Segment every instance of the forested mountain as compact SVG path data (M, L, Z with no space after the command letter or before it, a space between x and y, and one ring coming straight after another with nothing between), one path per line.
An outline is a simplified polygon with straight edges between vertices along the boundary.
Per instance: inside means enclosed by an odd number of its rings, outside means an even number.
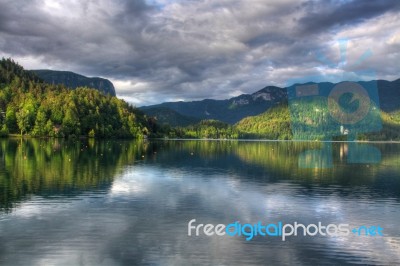
M44 70L30 70L47 83L55 85L62 84L70 88L75 89L79 87L87 87L96 89L104 93L112 96L116 96L114 85L108 80L103 78L95 77L90 78L73 72L66 71Z
M157 116L159 108L168 108L176 112L181 115L194 117L200 119L214 119L222 121L229 124L234 124L249 116L253 116L264 113L267 110L272 107L288 101L287 88L268 86L252 94L245 94L226 100L212 100L208 99L200 101L182 102L167 102L156 105L140 107L143 112L152 116ZM390 113L400 111L400 79L391 82L382 80L365 82L358 82L363 86L371 86L371 84L376 82L380 101L380 108L385 112ZM332 88L337 84L326 82L316 84L320 87L327 90ZM179 124L181 127L185 124Z
M25 70L11 59L1 59L0 64L0 120L1 134L6 135L10 133L37 136L74 136L85 135L93 137L135 137L139 138L153 133L156 127L152 119L147 119L144 114L124 101L112 96L103 94L97 90L83 87L72 90L63 85L54 85L43 82L32 72Z
M183 102L168 102L156 105L140 107L140 109L147 114L154 114L159 107L168 108L182 115L192 117L203 120L219 120L229 124L233 124L248 116L253 116L261 113L271 107L284 101L286 101L287 97L286 89L270 86L268 86L257 92L252 94L245 94L226 100L216 100L206 99L201 101Z
M270 108L266 111L258 115L246 117L237 123L232 125L216 120L204 120L195 124L183 127L176 127L163 132L172 138L210 138L214 139L221 138L236 139L234 138L249 139L291 140L293 139L302 140L380 140L388 141L393 140L400 141L400 112L396 112L388 113L372 107L369 119L360 121L355 128L348 127L349 133L340 132L340 125L329 120L322 114L329 113L325 97L321 97L318 101L315 100L308 103L297 104L298 113L291 114L287 103L282 103ZM369 123L377 123L383 127L374 127ZM303 125L293 128L293 124L298 122ZM321 108L315 113L316 107Z
M291 124L291 119L289 111L287 104L281 104L276 106L269 109L265 112L256 116L247 117L235 124L235 129L240 132L242 137L251 138L257 138L276 139L287 140L292 139Z
M186 126L193 125L200 122L200 119L193 117L183 115L169 108L163 107L157 107L146 110L146 115L150 117L154 117L159 125L168 125L172 127L179 126Z

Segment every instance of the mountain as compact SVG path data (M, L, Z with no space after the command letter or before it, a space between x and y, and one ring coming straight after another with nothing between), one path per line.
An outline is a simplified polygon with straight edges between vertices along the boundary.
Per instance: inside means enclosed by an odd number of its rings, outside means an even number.
M87 87L96 89L104 93L104 94L108 94L112 96L116 95L114 86L109 80L97 77L90 78L73 72L66 71L44 70L30 70L46 82L50 84L62 84L66 86L74 89L78 87Z
M64 86L55 85L44 82L31 72L25 70L11 59L2 58L0 62L0 138L12 134L27 135L37 137L73 137L84 136L100 138L143 138L156 135L157 125L140 111L117 97L106 95L98 90L84 87L80 87L73 90Z
M198 123L200 122L200 119L194 117L186 116L183 115L169 108L165 107L156 107L147 110L146 114L151 117L155 117L158 124L161 125L169 125L173 127L178 126L186 126Z
M252 94L245 94L226 100L218 100L206 99L201 101L183 102L168 102L156 105L146 106L139 108L145 113L149 115L157 108L168 108L178 113L187 117L189 116L194 118L203 120L206 119L213 119L222 121L229 124L233 124L247 116L253 116L261 113L273 106L282 102L286 101L287 97L286 89L272 86L268 86L257 92Z
M391 82L390 81L382 80L378 80L377 83L379 95L380 103L380 107L383 111L391 113L393 112L400 111L400 79Z
M200 119L215 119L230 124L234 124L238 122L242 119L249 116L255 116L264 112L272 107L283 103L287 103L288 99L287 88L283 88L272 86L268 86L252 94L245 94L232 98L224 100L217 100L207 99L200 101L182 102L167 102L155 105L139 107L143 112L152 117L156 113L158 108L167 108L178 113L186 117L190 117ZM383 80L363 82L357 82L361 85L365 87L377 86L380 103L380 108L387 113L400 112L400 79L393 81L387 81ZM309 84L317 84L320 89L321 94L327 96L332 88L338 84L325 82L319 83L306 83ZM289 89L297 86L293 84ZM176 125L184 126L182 123Z

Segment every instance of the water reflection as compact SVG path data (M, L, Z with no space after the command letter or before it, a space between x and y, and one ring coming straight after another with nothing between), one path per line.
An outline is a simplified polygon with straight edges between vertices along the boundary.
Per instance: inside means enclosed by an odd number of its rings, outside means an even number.
M1 197L4 210L0 215L0 264L17 265L78 265L132 265L136 264L159 265L256 265L275 264L279 265L350 264L396 264L400 259L400 233L398 229L400 184L400 147L395 145L373 144L382 154L381 162L377 164L350 164L339 156L344 147L343 143L333 144L332 149L334 168L320 168L306 169L298 167L298 159L304 151L321 148L321 143L271 142L174 141L136 142L61 142L57 144L34 140L16 141L1 141L1 191L7 191L7 197ZM307 237L292 238L283 243L280 239L257 237L248 243L242 237L187 237L187 222L194 218L200 223L229 223L239 220L244 223L264 222L338 223L382 225L386 237L379 238L350 236L341 238Z
M0 208L8 210L16 203L30 195L57 196L63 195L69 196L89 190L107 189L120 168L141 158L147 144L140 142L116 142L112 141L95 143L94 140L74 141L67 141L60 139L41 140L35 139L12 139L0 141L0 192Z

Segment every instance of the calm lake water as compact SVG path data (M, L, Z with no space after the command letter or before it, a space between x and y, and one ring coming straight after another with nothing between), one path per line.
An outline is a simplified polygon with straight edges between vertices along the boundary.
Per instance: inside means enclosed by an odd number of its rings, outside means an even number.
M0 140L0 265L283 265L368 264L396 265L400 264L400 144L369 144L297 142L220 141L101 141L87 140L71 142L60 140ZM188 222L196 218L196 224L256 223L260 220L264 223L341 224L349 224L350 229L361 226L381 226L384 235L368 236L351 233L346 236L288 236L285 242L278 236L257 236L246 242L246 236L188 236Z

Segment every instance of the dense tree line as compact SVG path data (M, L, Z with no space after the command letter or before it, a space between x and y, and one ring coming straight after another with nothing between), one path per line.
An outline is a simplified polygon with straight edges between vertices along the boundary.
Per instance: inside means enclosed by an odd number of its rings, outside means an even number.
M146 118L142 112L120 99L102 93L94 89L86 88L79 88L72 90L62 85L51 85L43 82L31 72L26 71L12 60L3 58L0 62L0 117L1 135L8 135L9 133L34 136L38 137L47 136L61 137L85 135L91 137L132 137L141 138L152 134L157 128L153 120Z
M203 120L199 122L199 123L185 127L179 127L171 128L165 127L164 130L168 137L173 138L195 138L218 139L236 139L240 136L238 132L233 126L217 120Z
M271 108L267 111L259 115L247 117L238 122L235 126L236 130L240 133L240 138L251 138L274 139L287 140L292 139L291 124L291 119L287 105L288 104L282 104L275 107Z

